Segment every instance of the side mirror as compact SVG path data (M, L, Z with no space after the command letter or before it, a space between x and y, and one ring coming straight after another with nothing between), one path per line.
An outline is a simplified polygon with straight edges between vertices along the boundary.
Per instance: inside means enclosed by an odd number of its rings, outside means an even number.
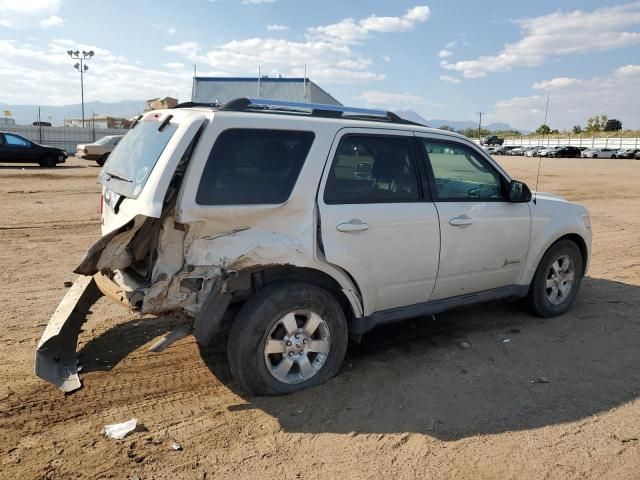
M532 200L532 196L531 191L525 183L520 181L512 180L509 186L509 202L514 203L526 203Z

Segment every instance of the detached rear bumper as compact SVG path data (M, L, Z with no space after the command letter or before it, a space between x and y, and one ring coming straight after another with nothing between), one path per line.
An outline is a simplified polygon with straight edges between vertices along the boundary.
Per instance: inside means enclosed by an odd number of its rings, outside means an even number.
M90 308L103 294L98 288L92 276L80 276L69 290L57 308L50 320L39 342L35 356L35 372L37 376L55 385L66 393L79 389L81 385L78 375L79 368L76 352L77 341L82 325L86 320L86 316Z

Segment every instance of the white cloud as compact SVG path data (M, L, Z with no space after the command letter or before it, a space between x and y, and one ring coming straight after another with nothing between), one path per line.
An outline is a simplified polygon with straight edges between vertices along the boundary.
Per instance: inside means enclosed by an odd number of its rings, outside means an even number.
M377 107L399 109L406 108L410 108L420 104L424 104L425 102L423 98L412 93L396 93L373 90L362 91L362 94L355 99L363 100L368 106Z
M549 117L548 124L553 128L569 128L576 124L584 125L587 119L595 114L605 114L612 118L617 118L622 121L624 128L640 129L640 112L635 103L629 100L640 98L640 65L631 64L619 68L610 73L588 79L579 79L562 77L534 83L533 88L546 91L543 95L520 96L498 102L490 116L520 128L536 129L542 122L548 94L550 98Z
M181 69L185 67L186 66L182 63L178 62L169 62L164 64L165 67L171 69Z
M452 76L446 75L442 75L439 77L441 81L442 81L453 84L460 84L461 82L462 81L458 78Z
M194 61L203 60L198 54L200 48L199 43L191 41L187 42L183 42L179 44L170 45L165 47L165 51L179 54L188 59Z
M174 96L177 89L180 98L188 99L190 95L192 71L167 70L165 67L157 69L143 67L130 60L97 45L84 44L70 39L57 39L44 46L36 46L24 41L0 40L0 82L2 86L0 101L9 103L55 105L72 104L79 103L80 99L78 72L73 69L73 62L65 52L70 49L93 50L96 54L88 63L89 69L85 76L85 101L99 100L106 101L114 101L130 99L142 99L167 95Z
M0 26L8 28L21 28L25 26L29 26L35 23L40 23L44 28L61 24L62 19L55 15L59 8L60 0L0 0ZM58 18L60 23L55 23Z
M506 44L502 50L494 55L483 56L472 60L464 60L452 63L446 62L441 63L444 69L461 72L465 78L481 77L491 72L509 71L514 68L538 66L551 57L607 50L640 44L640 32L624 30L640 24L640 1L627 4L610 7L605 7L590 11L577 10L570 12L559 11L542 16L522 19L515 22L520 28L522 36L516 43Z
M450 50L443 49L439 51L438 56L440 58L446 58L452 55L454 53Z
M545 81L535 82L532 86L533 89L542 90L552 90L559 87L564 87L579 84L580 80L573 78L563 77L559 77L549 80Z
M166 50L180 55L191 61L207 64L220 75L255 75L259 66L264 73L269 75L302 76L307 64L307 74L315 80L331 83L373 81L385 79L385 75L372 71L373 61L369 56L358 51L361 41L375 33L411 29L418 22L426 21L430 15L428 7L419 6L410 9L400 17L384 17L370 16L362 20L345 19L335 24L307 29L307 36L305 40L293 41L277 38L249 38L233 40L220 45L204 53L196 42L188 42L167 46ZM273 31L279 29L269 28Z
M242 0L242 4L245 5L255 5L267 3L273 3L277 0Z
M368 38L372 32L383 33L408 31L414 28L417 23L421 23L427 21L430 16L430 10L428 6L417 6L407 10L405 14L398 17L369 15L369 17L359 20L355 20L351 18L347 18L333 24L309 28L308 33L311 38L326 40L345 43L355 43L361 40Z
M284 25L274 24L272 24L267 26L267 30L272 31L285 31L289 29L289 27Z
M47 27L61 26L64 22L62 18L56 15L53 15L41 21L40 24L42 27L49 28Z
M171 34L169 35L174 35L177 31L175 27L170 27L167 29L167 33Z

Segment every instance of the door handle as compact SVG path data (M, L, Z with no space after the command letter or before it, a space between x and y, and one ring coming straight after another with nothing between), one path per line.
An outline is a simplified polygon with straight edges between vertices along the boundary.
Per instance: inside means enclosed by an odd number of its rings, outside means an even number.
M453 226L460 227L464 228L472 224L473 220L469 217L466 215L460 215L460 216L449 219L449 224Z
M336 226L336 229L341 232L345 232L345 233L362 231L367 230L370 226L365 222L360 221L362 220L357 219L353 219L348 222L341 223Z

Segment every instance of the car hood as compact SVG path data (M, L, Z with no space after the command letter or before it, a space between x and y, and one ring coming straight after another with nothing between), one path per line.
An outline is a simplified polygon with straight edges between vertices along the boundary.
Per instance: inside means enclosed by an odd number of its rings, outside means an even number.
M532 197L536 199L553 201L561 202L565 202L569 203L567 199L561 196L550 193L544 192L534 192L536 191L532 192Z

